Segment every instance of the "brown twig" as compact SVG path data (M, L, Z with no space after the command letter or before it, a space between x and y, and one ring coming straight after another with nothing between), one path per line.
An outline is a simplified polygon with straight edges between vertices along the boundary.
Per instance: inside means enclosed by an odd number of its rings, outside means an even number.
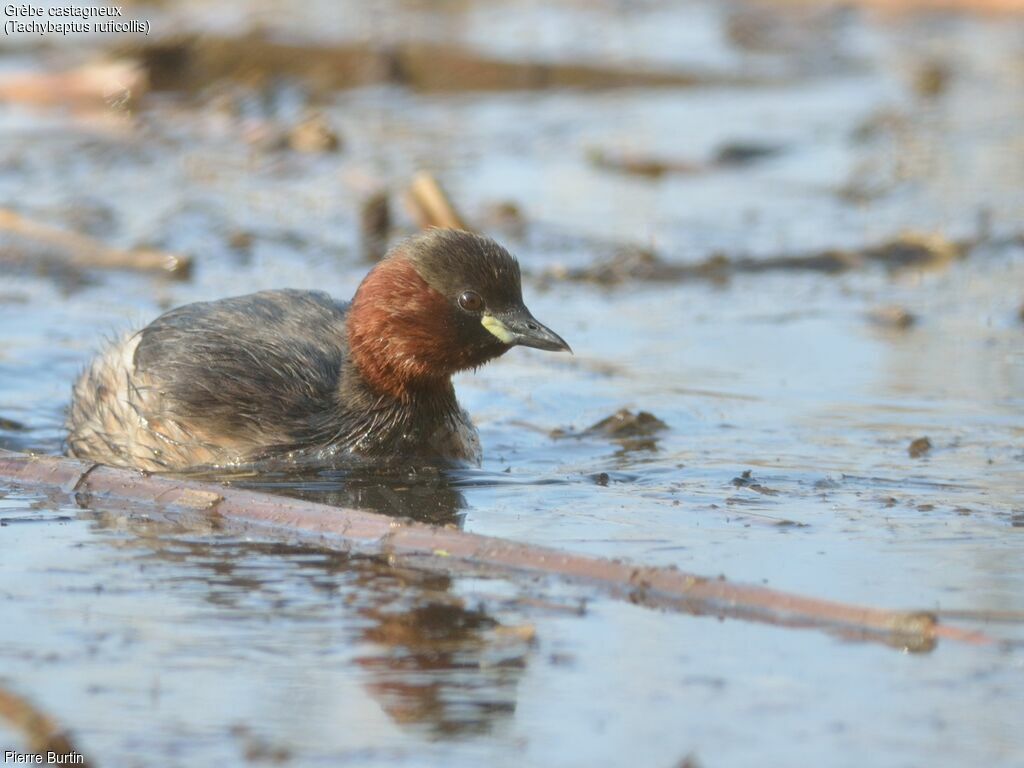
M379 261L387 252L388 240L391 228L391 216L389 195L387 189L378 189L362 198L360 205L359 218L360 244L364 259L371 262Z
M468 230L469 228L434 176L427 172L421 171L415 175L409 187L406 197L412 215L421 228L438 227Z
M119 500L129 502L136 511L140 504L155 504L172 511L188 510L214 516L221 523L311 542L323 547L391 557L402 557L421 567L450 571L464 569L527 573L595 586L632 602L699 615L726 616L784 626L817 628L848 636L876 640L915 650L929 650L940 639L979 644L995 642L984 634L940 624L933 614L922 612L902 612L827 601L685 573L673 567L641 567L617 560L592 557L388 517L383 515L169 477L157 476L49 456L28 456L0 450L0 480L25 485L58 487L68 492L100 496L106 504Z
M145 72L135 61L119 60L110 62L90 64L72 70L60 72L16 72L0 76L0 102L11 102L40 105L101 106L112 108L126 107L138 100L147 91L147 80Z
M0 209L0 233L7 233L53 250L68 266L80 268L121 269L162 272L181 277L187 276L191 268L191 259L187 256L151 249L115 249L89 236L60 229L28 219L10 209ZM4 249L0 249L0 261L4 258Z

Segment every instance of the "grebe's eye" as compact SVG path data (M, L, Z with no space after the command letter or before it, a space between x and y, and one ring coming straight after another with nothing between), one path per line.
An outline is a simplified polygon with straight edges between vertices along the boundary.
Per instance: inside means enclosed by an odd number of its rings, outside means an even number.
M472 291L465 291L460 296L458 300L459 306L464 310L471 312L480 312L484 307L484 302L480 295Z

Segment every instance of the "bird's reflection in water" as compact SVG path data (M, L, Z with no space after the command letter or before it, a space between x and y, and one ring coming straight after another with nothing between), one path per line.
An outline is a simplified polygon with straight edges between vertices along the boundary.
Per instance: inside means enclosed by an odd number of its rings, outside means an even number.
M200 479L213 480L237 487L283 495L344 508L352 508L435 525L462 525L465 516L466 500L462 493L454 487L452 471L434 466L397 465L393 466L349 465L342 467L328 467L290 462L277 465L265 463L257 467L228 472L221 470L189 475Z
M323 648L294 649L294 627L312 622L341 625L349 635L364 688L395 723L435 738L457 738L491 731L515 711L518 682L526 666L531 638L518 630L526 620L506 626L482 605L470 604L453 589L457 582L450 576L389 565L374 559L282 543L246 541L225 535L209 522L186 526L175 520L156 521L113 513L90 512L97 526L124 535L126 524L131 534L120 545L141 552L145 573L166 586L199 585L202 598L228 620L251 617L265 633L267 616L279 624L282 649L299 666L308 657L310 678L325 675ZM367 485L355 487L325 482L325 487L304 487L297 495L412 517L428 498L431 521L455 521L462 506L461 493L439 486L429 492L384 494ZM244 635L234 647L196 645L193 652L214 655L246 654ZM337 675L346 675L345 666L354 657L341 652Z
M363 616L372 620L361 639L372 642L373 651L360 656L357 661L369 675L367 689L396 723L424 727L432 737L439 738L488 732L499 722L515 712L517 683L525 668L529 639L502 625L483 608L471 608L451 595L449 577L434 575L418 585L420 589L428 587L435 597L427 600L412 598L404 588L390 593L392 600L380 600L359 610ZM423 579L423 574L396 573L400 581Z

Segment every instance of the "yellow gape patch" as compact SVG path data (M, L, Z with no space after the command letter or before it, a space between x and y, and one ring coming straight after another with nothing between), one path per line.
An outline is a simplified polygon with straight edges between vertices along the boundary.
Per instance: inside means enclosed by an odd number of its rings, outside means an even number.
M510 344L515 340L515 335L497 318L491 315L485 315L482 319L482 324L487 330L504 343Z

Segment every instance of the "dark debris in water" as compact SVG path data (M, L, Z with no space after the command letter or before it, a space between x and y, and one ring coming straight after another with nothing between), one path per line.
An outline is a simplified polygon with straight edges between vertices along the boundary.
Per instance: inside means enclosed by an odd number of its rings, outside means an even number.
M785 147L775 144L769 144L750 141L737 141L724 143L715 152L714 165L732 167L743 166L779 155L784 151Z
M307 116L290 129L288 133L288 146L295 151L309 153L319 153L338 152L342 147L342 140L340 135L324 114L318 112Z
M706 169L701 163L632 153L615 153L595 148L587 151L587 159L592 166L598 169L651 178L660 178L668 174L687 175L699 173Z
M6 517L0 517L0 527L6 527L10 525L17 524L52 523L53 522L68 522L72 520L72 517L65 515L46 515L44 516Z
M293 756L291 751L286 747L274 744L258 734L253 733L251 728L243 723L237 723L230 728L230 733L240 744L244 758L249 763L265 763L278 765L290 762Z
M606 487L612 483L627 483L636 482L639 478L638 474L625 472L611 472L603 471L592 474L588 476L595 484L602 487Z
M716 150L713 157L707 161L676 159L641 153L618 153L596 148L587 151L587 158L591 165L599 169L655 179L671 174L678 175L690 175L713 171L719 168L733 168L747 165L777 155L783 151L783 146L738 141L724 143Z
M676 764L675 768L702 768L702 766L696 755L691 752L684 757Z
M879 244L859 249L828 249L807 254L785 255L763 258L733 258L721 253L713 254L698 263L681 263L669 261L651 249L632 246L620 247L610 257L579 268L555 267L541 274L541 278L593 283L606 286L615 286L632 282L682 282L700 280L724 282L736 275L775 272L806 271L837 274L874 265L878 265L894 271L911 268L940 268L964 256L975 243L956 242L937 235L906 233Z
M935 99L940 97L948 90L955 73L953 67L950 62L938 59L931 59L923 62L917 67L913 77L913 89L919 96L929 99Z
M645 411L633 412L627 408L623 408L611 415L593 424L582 431L570 429L557 428L548 433L552 439L599 437L609 439L619 443L624 451L657 450L657 434L668 429L668 425L652 413ZM600 485L608 484L597 476L596 482Z
M667 424L651 413L646 411L633 412L628 409L624 408L611 415L593 424L586 430L586 434L602 434L614 439L651 437L668 428Z
M667 424L650 412L644 411L633 412L626 407L582 430L557 428L549 432L549 436L553 439L601 437L619 443L622 452L645 451L657 451L658 434L669 428ZM606 485L607 481L602 482L601 475L593 476L598 485Z
M511 200L498 200L485 204L481 213L482 223L488 231L493 230L499 232L508 237L520 240L526 233L527 227L527 219L520 205Z
M895 330L906 330L918 324L918 317L907 308L900 306L891 305L876 308L867 313L867 320L877 327Z
M907 447L908 455L912 458L921 458L928 454L932 449L932 444L930 440L927 436L923 436L912 441Z
M855 143L869 143L890 135L906 133L910 131L912 123L911 117L905 113L889 108L882 108L871 113L854 128L850 136L851 140Z
M343 149L344 143L340 133L322 112L311 112L292 124L281 126L271 124L263 125L249 131L246 138L252 144L261 150L274 152L287 150L307 154L337 153Z
M835 66L841 63L837 54L848 9L847 4L781 3L730 3L725 5L724 36L736 50L758 54L774 54L787 53L812 62L818 71L825 65ZM827 59L822 55L828 50Z
M742 472L740 476L733 478L732 485L738 488L743 488L751 490L764 495L774 496L778 495L778 491L762 484L753 477L752 470L749 469Z
M664 71L563 62L539 61L514 61L492 58L467 48L423 42L397 42L388 46L361 42L330 45L284 42L257 33L239 37L189 36L121 47L114 54L140 63L153 90L200 91L221 80L258 85L289 79L316 93L381 84L398 85L425 92L528 90L567 88L686 87L715 84L747 84L752 80L707 72Z
M15 431L19 432L24 431L27 429L26 425L16 420L3 417L0 417L0 430L9 431Z

